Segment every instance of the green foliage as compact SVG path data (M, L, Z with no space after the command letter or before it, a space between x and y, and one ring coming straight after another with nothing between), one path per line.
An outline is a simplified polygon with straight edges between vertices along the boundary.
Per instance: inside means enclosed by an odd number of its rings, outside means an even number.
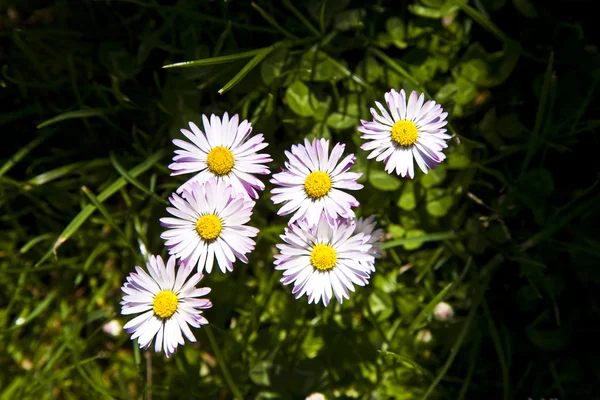
M596 240L600 213L597 170L591 163L599 121L592 111L599 98L600 56L591 37L592 19L573 20L570 6L521 1L426 0L399 2L320 1L192 2L163 3L133 0L124 2L5 2L0 5L0 88L4 104L0 119L5 138L0 160L0 398L207 398L303 399L317 391L329 398L376 399L585 398L596 390L600 366L593 356L597 337L593 322L600 317L598 301L600 246ZM362 172L359 216L374 214L385 234L384 253L368 286L358 288L344 304L308 305L305 296L296 301L272 263L286 220L278 217L267 188L258 201L251 224L262 230L248 264L235 263L233 273L206 275L201 284L212 287L208 326L194 331L199 341L181 346L172 358L140 350L126 333L109 334L102 328L115 319L121 326L129 319L120 315L121 286L127 274L153 254L166 255L158 219L166 216L165 200L186 178L170 176L171 142L190 121L201 124L201 115L228 112L252 121L254 133L264 133L277 172L290 145L315 136L346 143L346 151L357 155L353 171ZM417 170L415 180L385 173L383 163L367 159L357 127L389 88L423 91L449 114L447 159L426 175ZM453 306L455 318L437 321L432 312L441 300ZM581 15L595 15L585 2L574 6Z

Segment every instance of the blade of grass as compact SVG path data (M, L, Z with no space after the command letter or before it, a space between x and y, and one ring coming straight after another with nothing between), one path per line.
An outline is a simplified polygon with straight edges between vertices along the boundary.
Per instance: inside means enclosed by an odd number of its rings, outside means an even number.
M458 395L457 400L463 400L467 393L472 380L473 375L475 370L477 356L478 354L479 346L474 346L471 352L471 355L469 359L469 367L467 373L460 390Z
M15 155L5 162L3 166L0 169L0 178L13 167L17 163L22 159L32 150L39 145L56 131L51 131L53 132L48 132L37 137L25 146L18 151Z
M208 22L225 25L231 23L234 28L244 29L250 31L270 33L276 33L273 29L266 27L241 23L200 13L182 7L172 6L164 6L153 4L155 2L150 2L138 0L122 0L122 1L136 4L140 6L152 8L169 12L181 15L182 17L204 22Z
M289 1L291 0L283 0L283 2L284 6L288 8L307 28L310 31L317 37L321 36L321 34L311 22Z
M486 17L481 13L467 4L465 0L451 0L451 4L452 3L458 6L471 18L485 29L491 33L504 43L508 45L513 41L507 36L494 24Z
M37 125L37 129L41 129L51 125L65 120L82 118L95 117L99 117L104 115L108 112L114 112L114 109L84 109L80 110L77 110L66 112L43 122Z
M455 239L459 238L463 235L460 235L456 232L448 231L450 232L442 232L429 234L407 238L403 238L390 241L384 243L381 247L383 249L387 249L395 247L406 244L421 242L428 242Z
M56 289L48 294L36 307L32 312L28 314L26 318L22 321L17 324L17 323L11 327L0 332L2 334L13 331L17 329L21 328L29 323L33 320L47 308L48 308L56 296L58 292ZM21 319L20 316L17 321Z
M223 358L211 328L210 326L206 326L202 329L204 329L208 337L209 341L214 353L220 368L227 383L229 387L233 394L234 398L239 400L243 399L243 397L232 378L227 367L226 362Z
M253 68L257 65L269 54L274 50L276 46L274 45L263 49L253 57L233 78L218 91L219 94L222 94L229 90L245 77Z
M81 189L86 195L90 200L95 207L101 212L106 219L108 223L123 239L123 240L131 250L134 255L136 252L135 247L134 249L124 232L120 228L112 216L104 206L93 193L92 191L85 186L84 185Z
M419 371L430 380L433 380L434 378L433 374L413 360L405 356L389 351L382 350L378 350L379 353L385 355L390 356L396 359L405 365L411 368Z
M28 180L27 183L31 185L39 186L61 178L75 172L80 173L85 170L109 165L111 161L104 159L98 159L85 162L78 162L63 166L43 173Z
M161 68L169 68L192 67L214 65L232 62L238 60L255 56L269 47L265 47L249 51L228 55L208 58L199 60L182 62L165 65Z
M321 33L321 35L324 35L325 33L326 27L325 20L326 0L323 0L321 5L319 21L319 25Z
M67 226L61 233L56 241L46 254L36 265L37 267L53 254L57 257L57 249L77 231L81 226L93 213L97 208L93 205L86 205L79 213ZM149 157L143 162L129 171L129 176L136 177L150 168L163 157L168 152L164 149L155 153ZM103 202L123 187L128 183L126 179L121 176L97 196L98 201Z
M422 84L418 81L407 71L396 62L384 53L378 49L370 47L369 51L380 59L391 68L402 76L409 80L412 84L422 92L429 98L432 98L425 90Z
M254 2L251 3L251 4L253 8L257 10L266 21L282 34L290 39L298 39L298 37L294 35L285 29L280 25L277 23L273 17Z
M356 74L351 72L350 70L345 67L336 60L328 55L327 56L328 61L334 65L341 73L347 77L349 77L354 81L367 89L372 90L372 88L363 78Z
M109 155L110 160L115 168L119 173L128 182L145 193L150 196L157 201L166 205L170 205L170 203L145 187L141 182L129 174L126 169L122 167L115 157L114 153L111 152Z
M505 355L503 347L497 330L491 315L485 299L482 302L482 306L485 314L488 321L488 329L498 357L500 363L503 385L502 383L503 391L503 400L510 400L510 384L509 369L507 364Z
M31 63L38 71L42 77L46 81L50 80L45 68L41 64L34 51L32 51L21 37L20 30L13 30L13 39L15 43L23 53L24 53Z
M460 349L465 338L470 329L473 320L476 314L485 292L487 288L487 283L479 285L478 291L474 297L471 309L463 326L459 333L456 341L452 347L448 358L434 380L430 385L421 400L426 400L431 394L446 374L453 362Z
M218 57L224 44L231 32L231 25L232 27L231 21L229 21L225 29L219 37L215 45L213 52L213 57Z
M531 133L528 148L522 166L520 175L524 174L528 167L530 162L538 147L539 138L544 118L546 114L546 105L548 100L553 71L554 54L553 51L550 55L544 77L544 80L540 96L540 101L538 105L534 128Z

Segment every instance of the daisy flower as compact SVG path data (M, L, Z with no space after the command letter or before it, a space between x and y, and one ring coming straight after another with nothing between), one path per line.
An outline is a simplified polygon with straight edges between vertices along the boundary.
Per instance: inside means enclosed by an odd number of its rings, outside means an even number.
M196 288L196 284L203 278L201 273L194 274L188 279L193 268L182 266L175 272L175 257L169 257L166 267L161 257L151 255L146 265L149 275L143 268L135 267L137 273L130 273L121 289L125 294L122 300L122 315L141 314L131 320L123 327L129 334L133 333L132 340L137 338L140 348L145 349L149 348L153 339L155 353L163 350L167 358L174 353L178 345L184 345L183 335L192 343L197 340L187 325L198 328L209 323L202 315L202 309L207 309L213 306L209 300L199 298L209 293L211 288Z
M245 255L254 249L255 243L251 238L256 236L259 230L245 225L250 219L255 202L243 194L235 192L232 186L221 180L212 179L203 184L194 182L184 188L182 198L173 192L169 200L175 208L168 207L167 211L175 217L160 218L161 224L168 228L160 237L165 240L170 254L179 258L187 265L197 265L199 272L205 271L210 274L215 259L223 273L233 270L233 262L238 259L245 263L249 262Z
M378 102L374 102L382 115L373 108L369 109L375 121L370 122L361 120L362 126L357 129L364 134L360 138L371 140L360 147L364 150L371 151L367 158L374 158L378 161L384 161L386 172L391 173L395 170L398 175L414 178L414 160L425 174L446 158L442 150L448 147L446 141L451 138L443 128L447 123L446 119L447 115L443 110L440 105L431 100L424 103L424 94L418 96L416 92L412 92L407 102L404 90L399 93L393 89L384 95L389 112Z
M275 269L284 271L281 281L284 285L294 283L293 293L297 299L306 294L310 303L317 303L322 299L324 306L328 305L334 294L340 304L344 298L349 299L349 291L354 291L354 285L363 286L367 284L370 274L370 265L375 261L370 251L372 245L366 242L364 233L355 233L355 222L338 220L332 225L325 217L321 217L317 225L310 227L305 219L290 225L280 237L286 243L275 246L279 249L280 254L275 255Z
M355 181L361 177L362 173L347 172L353 164L355 159L352 153L339 162L346 145L339 143L334 146L333 150L329 154L329 141L324 139L314 139L312 143L306 138L303 145L292 145L291 152L285 151L288 161L284 162L284 167L280 173L274 174L270 182L281 187L272 189L272 201L276 204L284 203L278 212L280 216L289 214L295 211L289 222L290 224L299 219L306 218L310 226L317 225L323 212L331 224L337 217L350 218L356 216L350 208L360 205L355 198L342 190L358 190L364 186Z
M369 251L369 253L375 258L381 258L382 254L381 245L380 239L384 236L382 229L375 229L377 222L374 222L374 215L372 215L366 219L361 217L355 220L355 234L359 233L363 233L365 238L367 238L366 243L373 245ZM375 272L374 262L369 265L371 272Z
M175 151L174 162L168 166L173 171L171 175L198 173L177 189L177 193L181 193L185 186L193 182L204 183L212 178L225 182L233 186L236 191L247 194L254 199L258 198L257 190L264 190L265 186L254 174L270 174L269 168L263 164L273 161L268 154L257 154L269 144L263 142L263 134L255 135L249 138L252 128L251 124L246 119L239 123L239 118L237 114L230 119L226 111L222 120L213 114L209 119L204 114L202 118L205 132L201 131L193 122L188 122L191 132L185 129L180 129L183 134L190 142L174 138L173 143L181 149Z

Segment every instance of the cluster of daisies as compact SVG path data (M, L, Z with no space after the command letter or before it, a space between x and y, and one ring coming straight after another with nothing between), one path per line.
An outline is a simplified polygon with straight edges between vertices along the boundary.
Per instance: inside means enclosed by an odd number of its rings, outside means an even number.
M166 262L159 256L150 255L146 270L136 266L123 285L122 315L139 314L123 327L143 349L149 348L154 340L154 349L169 357L184 340L196 341L190 326L197 328L208 323L201 313L213 305L205 297L211 289L196 287L205 273L211 273L215 264L224 273L232 271L236 260L247 263L247 255L254 250L258 229L248 225L258 196L266 187L256 175L269 175L270 155L259 152L267 147L262 134L252 135L251 123L225 113L222 118L202 116L204 132L192 122L181 131L188 141L176 139L172 142L178 147L171 165L172 175L195 174L168 198L172 206L165 210L172 216L159 219L166 230L161 234L170 256ZM290 216L274 261L275 269L283 271L281 281L284 285L293 284L292 293L298 298L307 295L309 304L322 302L326 307L334 296L340 304L356 286L365 286L375 269L375 259L381 256L380 241L384 233L376 227L374 216L358 219L352 209L360 204L348 191L363 189L357 181L363 174L349 171L355 160L354 154L344 155L345 145L337 142L331 150L329 141L324 139L305 140L303 144L293 145L280 172L272 175L272 201L281 206L277 215ZM376 101L380 114L372 107L373 121L362 121L359 130L367 141L361 148L370 152L368 157L385 162L387 172L414 178L414 161L425 174L445 158L443 151L450 136L445 133L446 113L433 101L426 101L414 91L407 100L404 90L392 90L384 95L388 109Z

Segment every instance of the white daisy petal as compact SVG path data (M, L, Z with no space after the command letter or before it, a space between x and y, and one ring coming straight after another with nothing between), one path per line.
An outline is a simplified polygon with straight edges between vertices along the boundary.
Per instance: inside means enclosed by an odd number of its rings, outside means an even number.
M183 192L183 199L175 194L169 199L175 208L170 207L166 210L175 217L161 218L161 223L168 228L161 236L164 240L170 254L179 258L184 265L196 265L199 272L205 271L211 273L215 258L221 271L225 273L233 270L233 263L237 257L243 262L247 262L246 254L254 250L255 242L249 238L257 236L258 230L244 224L250 220L255 203L247 195L235 191L232 186L222 180L210 179L203 184L196 182L189 184ZM189 215L194 215L193 219L181 218L181 213L187 210Z
M358 190L364 186L355 182L361 177L361 173L347 173L355 159L354 155L349 155L340 161L345 146L339 143L334 146L333 150L329 154L329 141L322 139L315 139L311 142L306 138L303 145L292 145L291 152L285 151L288 161L283 164L282 172L273 175L271 181L276 187L272 189L272 201L276 204L283 204L277 215L284 215L293 214L289 223L306 218L311 226L315 225L319 220L322 214L326 214L329 220L354 214L350 209L359 205L357 199L341 190Z
M372 232L375 225L371 218L364 221L360 220L362 232L356 232L356 221L337 219L331 222L322 214L317 224L311 226L306 219L290 225L281 237L285 244L277 244L280 254L275 256L275 269L284 272L281 281L284 285L294 284L292 292L297 299L307 294L309 304L322 302L326 307L334 296L341 304L344 298L349 299L348 290L354 291L353 283L362 286L368 283L368 278L374 269L374 260L377 250L372 250L371 237L379 238L380 230ZM370 230L372 235L365 235Z
M443 128L447 123L446 119L447 113L443 111L440 105L431 100L426 102L424 94L412 91L408 99L403 89L398 93L393 89L384 95L386 105L390 113L380 102L374 102L383 117L372 108L373 121L360 120L362 125L357 130L364 134L360 137L368 141L360 147L364 150L369 151L368 160L374 158L385 163L385 170L389 173L395 172L402 177L407 176L412 179L415 175L414 162L418 164L419 169L426 174L429 169L433 169L434 164L442 162L446 157L441 151L447 147L446 141L451 138Z
M264 184L252 174L266 175L270 173L269 168L265 165L273 159L267 154L261 154L257 152L266 147L268 143L263 143L262 133L249 138L252 129L251 124L245 120L239 123L239 118L237 114L232 117L225 113L222 120L213 114L209 117L202 115L204 133L193 122L189 123L191 131L184 129L180 130L190 142L175 138L172 143L183 150L176 150L176 155L173 159L173 163L169 165L173 175L197 173L176 191L180 193L193 182L203 183L212 178L219 180L229 181L232 187L248 196L256 199L258 195L257 191L264 191Z
M137 338L140 348L145 349L149 348L154 339L154 352L164 351L167 358L174 353L178 345L185 344L183 335L191 341L196 340L188 326L200 327L195 321L201 320L207 322L201 315L203 309L211 308L212 304L206 299L198 298L210 292L210 288L196 288L195 285L201 280L202 274L195 274L188 280L192 267L181 265L175 272L176 257L170 257L165 265L161 257L150 255L146 267L150 274L146 274L140 267L136 267L137 273L133 273L128 276L121 290L128 295L123 297L121 314L126 315L142 313L125 324L124 329L131 334L132 340ZM150 292L154 293L147 302L140 304L140 300L146 301ZM145 289L146 284L152 286L152 290ZM153 291L155 287L163 289L155 293Z

